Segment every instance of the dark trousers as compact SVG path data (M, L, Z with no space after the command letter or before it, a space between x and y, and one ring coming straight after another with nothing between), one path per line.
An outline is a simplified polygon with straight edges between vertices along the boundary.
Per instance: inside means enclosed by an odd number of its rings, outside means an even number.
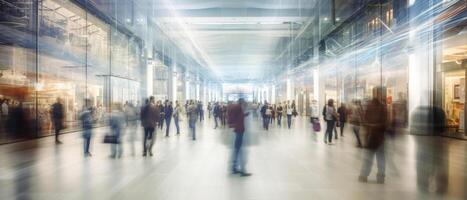
M154 133L155 129L154 127L145 127L144 130L143 148L143 153L152 152L152 148L155 140L155 136ZM150 142L148 146L147 141L150 140Z
M292 119L292 115L287 115L287 123L289 130L291 127Z
M232 171L238 171L245 172L245 164L246 164L244 155L242 151L242 147L243 141L244 132L235 132L234 150L233 154L232 163Z
M281 126L282 114L279 114L277 117L277 121L279 126Z
M216 129L218 126L218 117L216 116L214 116L215 126Z
M62 121L60 120L54 120L54 126L55 136L55 140L58 141L59 139L60 130L62 129Z
M166 123L166 136L169 136L170 122L171 124L171 117L169 117L165 119Z
M192 139L195 140L196 140L196 119L190 119L189 122L189 126L192 131Z
M333 120L327 120L326 123L327 125L325 137L327 136L328 138L328 142L330 142L331 144L332 140L332 133L335 128L335 121ZM326 141L326 138L325 139Z
M340 135L343 136L343 134L345 122L341 121L340 120L339 126L340 124Z
M356 125L353 125L352 129L353 129L354 134L357 140L358 146L361 147L362 147L362 143L360 137L360 126Z
M269 116L265 115L264 117L263 115L263 128L266 130L268 130L269 122Z
M159 122L159 126L162 131L164 123L164 119L165 118L161 117Z

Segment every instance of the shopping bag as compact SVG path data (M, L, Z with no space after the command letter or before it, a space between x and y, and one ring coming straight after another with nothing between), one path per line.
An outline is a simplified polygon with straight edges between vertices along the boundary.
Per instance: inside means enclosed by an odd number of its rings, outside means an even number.
M119 143L118 138L114 135L105 135L104 138L103 143L110 144L115 144Z
M316 119L313 123L313 129L315 132L319 132L321 130L321 126L319 121L317 120Z

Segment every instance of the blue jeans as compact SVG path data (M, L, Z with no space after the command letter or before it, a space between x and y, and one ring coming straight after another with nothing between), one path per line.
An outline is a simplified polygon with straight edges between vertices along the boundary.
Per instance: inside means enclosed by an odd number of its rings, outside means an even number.
M280 125L281 127L281 124L282 114L278 114L277 119L279 127Z
M84 146L83 144L84 148L84 154L86 154L90 153L89 151L90 147L91 133L91 129L84 129L83 132Z
M216 116L214 116L215 126L216 129L218 126L218 117Z
M245 172L245 166L246 162L245 160L245 156L242 150L242 147L244 132L235 132L235 136L234 147L232 162L232 171L236 171Z
M287 121L288 127L290 130L291 126L292 120L292 115L287 115Z
M196 140L196 119L190 119L189 122L189 126L192 131L192 136L193 140Z
M269 117L266 115L264 115L263 118L263 128L267 130L268 130L269 121Z
M120 139L120 131L122 131L118 128L113 128L115 129L112 129L113 134L117 139L117 143L112 143L111 146L111 156L114 157L118 157L122 155L123 151L122 145Z
M376 157L377 167L378 170L377 175L378 178L383 178L384 180L385 174L385 156L384 145L382 145L376 149L368 149L366 150L360 175L362 177L368 177L371 171L373 164L374 157Z
M174 118L174 122L177 130L177 134L180 134L179 128L180 130L179 125L179 117L177 116L175 117Z

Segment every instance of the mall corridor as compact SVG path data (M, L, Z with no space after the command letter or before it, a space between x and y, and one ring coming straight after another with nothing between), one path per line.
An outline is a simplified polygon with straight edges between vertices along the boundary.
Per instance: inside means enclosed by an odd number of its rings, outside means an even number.
M467 0L0 0L0 199L89 200L119 199L210 200L386 199L390 200L467 199L467 88Z
M253 119L250 134L257 134L256 141L248 147L248 170L253 174L249 178L230 174L228 165L231 152L229 138L233 133L227 128L213 129L214 124L212 120L199 123L199 138L194 142L189 136L187 126L183 126L181 135L166 137L159 133L156 140L154 157L141 157L141 130L137 129L136 155L131 154L131 145L125 138L124 147L124 155L119 159L109 159L109 145L101 143L106 129L102 127L95 136L92 148L93 157L82 157L82 140L79 133L67 134L63 136L63 144L56 146L52 137L0 146L0 199L45 199L49 200L74 199L216 199L251 199L255 200L308 199L465 199L467 195L465 188L467 181L466 164L467 159L465 142L446 138L402 135L388 141L386 162L387 170L385 184L377 184L375 174L371 175L367 183L357 182L365 149L355 147L355 139L349 130L332 145L328 145L323 142L323 133L312 134L310 125L305 118L295 118L291 130L272 125L269 131L262 130L258 119Z

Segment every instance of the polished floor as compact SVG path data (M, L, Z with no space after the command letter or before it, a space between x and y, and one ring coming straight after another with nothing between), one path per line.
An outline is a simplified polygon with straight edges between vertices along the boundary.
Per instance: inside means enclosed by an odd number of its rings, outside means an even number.
M349 130L332 145L323 144L323 133L313 134L306 118L296 118L291 130L273 125L268 132L261 130L259 121L255 120L251 121L248 154L248 169L253 175L247 178L229 174L229 164L231 140L232 133L226 128L214 129L212 120L198 124L198 140L192 141L187 132L186 120L182 121L182 135L166 137L158 130L154 157L141 157L141 132L138 128L135 155L132 155L132 142L128 140L130 132L125 136L124 155L119 159L109 159L110 146L102 143L103 136L107 131L104 127L95 131L92 147L93 156L85 158L82 153L82 140L79 133L75 133L62 135L63 144L55 146L53 137L43 138L37 140L0 146L0 199L44 199L48 200L95 199L112 199L211 200L231 199L236 200L259 200L360 199L467 199L467 142L448 138L404 135L388 141L386 148L387 162L386 184L376 184L375 166L367 184L357 181L362 162L364 150L355 147L355 141Z

